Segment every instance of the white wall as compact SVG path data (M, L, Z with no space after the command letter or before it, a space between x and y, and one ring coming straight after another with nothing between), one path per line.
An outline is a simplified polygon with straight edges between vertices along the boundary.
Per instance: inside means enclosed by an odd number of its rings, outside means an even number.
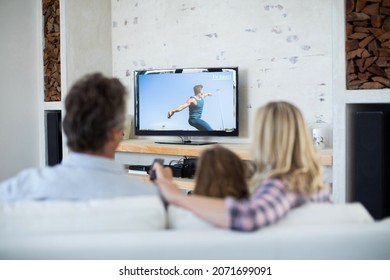
M41 40L41 27L39 18L41 14L41 0L14 0L12 1L0 1L0 36L1 40L0 49L0 181L15 174L22 169L39 165L41 152L39 146L39 119L38 115L39 99L43 100L44 96L39 81L42 77L39 58L42 57Z
M321 115L328 124L332 125L332 10L331 0L247 0L243 1L215 0L182 1L178 0L151 0L147 1L127 0L112 0L112 24L113 74L121 79L128 87L131 92L133 88L133 70L183 67L239 66L240 112L240 141L250 137L251 121L255 108L270 100L281 99L291 101L301 108L309 124L314 123L316 115ZM129 112L133 114L133 98L129 102Z

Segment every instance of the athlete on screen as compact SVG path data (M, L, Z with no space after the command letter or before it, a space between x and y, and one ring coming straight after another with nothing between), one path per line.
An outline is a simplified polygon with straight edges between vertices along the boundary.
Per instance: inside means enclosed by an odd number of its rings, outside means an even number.
M204 103L205 97L213 95L210 93L203 93L203 85L194 85L194 96L192 96L183 104L169 111L167 117L170 118L176 113L181 111L189 106L189 116L188 123L192 126L201 131L209 131L213 130L209 124L205 121L201 119Z

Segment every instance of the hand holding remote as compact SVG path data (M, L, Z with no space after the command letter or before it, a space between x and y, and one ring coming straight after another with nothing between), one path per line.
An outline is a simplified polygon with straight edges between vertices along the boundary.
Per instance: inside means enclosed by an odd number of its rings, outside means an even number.
M159 158L155 158L157 159L154 159L153 164L152 162L151 168L149 172L150 180L153 181L156 179L156 172L153 168L154 163L158 162L159 164L164 165L164 159Z

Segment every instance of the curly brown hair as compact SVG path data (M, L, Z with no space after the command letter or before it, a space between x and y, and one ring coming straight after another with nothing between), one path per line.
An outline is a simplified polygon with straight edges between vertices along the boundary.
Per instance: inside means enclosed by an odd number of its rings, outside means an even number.
M66 97L65 104L66 114L63 121L63 128L67 138L67 144L70 150L77 152L90 151L100 151L109 140L111 136L111 131L114 127L122 129L124 125L126 110L126 103L127 93L126 89L118 79L106 77L99 73L93 73L85 76L76 82L72 87Z

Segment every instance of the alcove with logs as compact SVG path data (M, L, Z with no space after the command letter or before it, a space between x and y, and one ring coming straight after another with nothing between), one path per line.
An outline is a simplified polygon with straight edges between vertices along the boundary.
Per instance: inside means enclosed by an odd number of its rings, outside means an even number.
M346 37L347 79L347 89L353 90L358 89L378 89L390 87L390 0L346 0Z

